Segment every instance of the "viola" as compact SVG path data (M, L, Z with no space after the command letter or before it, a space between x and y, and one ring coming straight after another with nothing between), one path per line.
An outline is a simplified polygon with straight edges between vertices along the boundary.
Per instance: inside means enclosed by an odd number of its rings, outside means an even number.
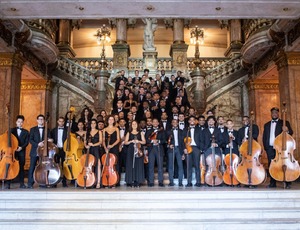
M211 146L212 152L213 153L206 157L206 162L208 166L208 168L205 177L205 183L211 186L217 186L221 184L222 184L223 180L222 174L220 170L221 161L221 157L215 154L215 137L216 136L212 135L212 144Z
M11 133L10 124L10 106L8 103L6 106L7 111L8 125L8 129L5 133L0 136L0 180L2 180L2 187L4 187L4 181L7 180L11 180L18 176L19 172L19 161L15 159L15 155L14 154L15 150L17 150L18 146L18 141L16 137Z
M239 159L239 158L236 154L232 153L232 147L233 137L231 136L229 137L230 141L229 147L230 149L230 153L225 156L224 160L225 166L226 164L226 169L223 175L223 177L224 183L231 186L240 184L236 177L236 171Z
M49 113L47 113L45 123L44 146L42 147L39 146L37 149L37 153L39 157L39 161L34 171L34 181L40 185L47 186L55 185L60 181L61 177L61 170L59 166L59 164L54 161L55 154L59 151L58 150L57 146L53 143L54 142L48 141L48 131Z
M96 181L94 170L95 163L96 161L94 156L90 154L90 148L87 148L86 154L81 156L80 161L81 166L81 170L77 177L77 184L85 189L88 187L91 187L95 185ZM90 142L91 141L91 137L87 137L88 141L86 142Z
M260 145L257 141L253 140L252 131L253 133L253 127L254 113L252 110L251 115L250 126L249 131L248 140L242 143L239 150L242 157L242 161L238 164L236 172L236 177L238 181L242 184L250 186L257 185L258 185L264 182L266 178L266 174L265 170L263 166L260 162L260 157L262 149Z
M114 153L109 153L109 149L107 148L106 152L107 153L102 156L101 161L103 166L102 175L102 185L105 186L111 187L116 185L119 180L119 176L117 172L116 171L115 166L117 162L117 158ZM108 146L110 142L110 136L108 133L108 137L107 146Z
M191 137L188 136L189 131L190 133L190 128L188 128L187 134L185 138L184 139L185 146L187 151L187 154L191 154L193 150L191 144L192 140Z
M70 122L68 128L66 141L64 143L64 150L66 154L66 157L64 162L63 163L63 171L65 176L68 180L72 180L76 179L82 169L82 168L81 164L79 160L82 155L82 152L84 145L82 141L78 141L74 134L71 134L71 125L72 115L75 111L75 107L71 107L69 111L69 120Z
M276 180L284 182L284 188L286 188L286 182L291 182L295 180L299 177L300 171L299 164L297 160L295 160L293 153L296 147L296 143L293 137L288 134L288 129L286 125L286 103L282 103L284 108L282 112L283 114L283 129L282 133L277 136L274 141L274 147L276 151L275 159L272 159L269 170L270 175Z

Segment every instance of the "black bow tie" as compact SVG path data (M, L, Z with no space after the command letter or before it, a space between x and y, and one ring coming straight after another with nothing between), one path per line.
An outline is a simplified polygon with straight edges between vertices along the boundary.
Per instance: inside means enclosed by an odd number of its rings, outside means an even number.
M44 129L44 127L39 127L39 129Z
M196 126L191 126L190 129L194 129L195 127Z
M277 123L279 121L277 120L272 120L272 123Z
M166 120L162 120L163 124L164 123L168 122Z
M214 127L209 127L209 129L214 129Z
M125 128L120 128L120 130L125 130Z
M184 122L179 122L180 125L184 125Z
M22 130L24 128L17 127L17 129Z
M178 130L178 128L173 128L173 130Z
M60 128L62 127L58 128L59 130L63 130L65 128Z

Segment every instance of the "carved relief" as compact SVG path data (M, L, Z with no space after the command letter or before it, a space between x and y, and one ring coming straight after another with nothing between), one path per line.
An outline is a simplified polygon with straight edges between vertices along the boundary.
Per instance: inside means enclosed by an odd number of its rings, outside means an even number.
M25 80L21 82L21 90L48 90L52 91L53 87L53 84L48 80Z

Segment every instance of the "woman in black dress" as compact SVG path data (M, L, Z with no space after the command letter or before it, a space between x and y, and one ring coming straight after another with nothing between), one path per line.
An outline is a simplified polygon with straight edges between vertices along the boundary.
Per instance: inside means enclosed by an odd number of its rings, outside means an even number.
M144 171L144 157L138 157L135 153L136 149L134 148L138 148L138 144L143 145L146 143L144 133L140 132L140 129L137 122L136 121L132 121L129 131L126 135L125 138L124 144L128 146L126 162L126 169L125 180L127 185L130 186L139 187L141 183L143 183L145 178Z
M96 188L100 188L100 176L101 170L100 151L100 146L102 142L102 132L97 129L97 121L96 119L92 119L91 122L91 127L88 131L86 136L85 147L90 149L90 154L92 154L95 158L96 163L95 166L96 184Z
M119 176L120 176L119 171L120 173L118 160L119 156L119 150L120 134L119 130L115 124L115 119L113 115L109 115L107 121L108 126L103 130L103 145L105 152L109 151L108 152L116 155L117 159L116 170ZM115 185L118 186L120 185L120 181L119 180L118 183Z
M85 126L86 129L85 130L91 129L90 128L90 123L92 118L94 114L92 110L89 107L85 106L86 107L82 110L80 120L79 118L78 122L83 122Z

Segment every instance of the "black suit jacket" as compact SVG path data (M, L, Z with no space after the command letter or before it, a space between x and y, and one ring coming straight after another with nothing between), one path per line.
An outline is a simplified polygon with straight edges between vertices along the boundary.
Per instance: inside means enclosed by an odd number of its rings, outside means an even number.
M264 149L266 150L270 148L269 141L270 141L270 137L271 121L268 121L264 126L263 137L263 141ZM279 119L276 125L275 132L275 137L277 137L281 132L282 134L283 121L284 120ZM293 135L293 131L291 127L289 122L287 121L286 120L286 125L288 129L288 133L291 135Z
M201 135L201 150L204 152L211 147L212 137L213 134L215 138L215 141L218 145L218 147L222 148L224 147L224 143L223 136L218 128L214 127L214 131L212 135L209 129L210 128L206 128L202 130Z
M50 136L53 140L53 142L56 146L58 142L58 127L55 127L57 128L52 129L50 135ZM63 145L64 143L67 138L67 128L64 128L63 131L62 140Z
M224 142L224 149L223 147L224 154L226 154L230 152L230 148L227 145L230 143L229 134L228 130L227 130L222 133ZM239 154L238 141L238 132L237 130L233 130L233 131L232 135L233 133L234 139L232 141L233 146L232 151L232 153Z
M184 135L183 130L182 130L178 128L177 131L178 129L177 135L178 145L181 156L182 155L185 147L184 144ZM166 140L169 141L170 139L170 144L173 145L175 145L174 132L172 128L170 129L166 132ZM167 150L170 151L172 151L172 149Z
M246 127L245 126L241 128L238 131L238 142L239 146L241 145L245 136L245 129ZM259 129L257 125L255 124L253 124L253 128L252 135L253 139L257 141L257 139L259 135ZM248 134L249 136L249 131L250 127L249 127L247 136Z
M21 134L20 132L20 136L18 136L17 129L16 127L11 129L11 133L18 139L18 146L22 148L22 150L18 152L20 153L22 152L26 153L26 147L28 146L29 142L29 131L25 129L22 129Z
M37 155L37 151L38 145L41 141L45 140L44 139L45 130L43 130L43 134L41 139L40 137L40 134L38 126L35 126L30 129L29 139L29 143L33 146L31 146L30 157L36 157ZM50 131L48 128L48 137L50 137Z
M166 122L166 128L164 128L163 121L160 121L160 128L161 126L164 130L165 131L170 130L172 127L171 123L168 119Z
M146 141L146 143L148 147L148 150L150 153L153 147L153 144L151 143L150 136L154 131L154 129L152 128L148 130L147 130L145 135ZM163 130L159 130L157 136L157 141L158 139L160 143L158 144L162 145L166 143L166 138L165 131Z
M200 149L201 149L201 129L197 126L195 126L194 135L194 140L196 144L196 147ZM183 131L184 138L185 137L191 137L191 132L189 127L186 127Z

